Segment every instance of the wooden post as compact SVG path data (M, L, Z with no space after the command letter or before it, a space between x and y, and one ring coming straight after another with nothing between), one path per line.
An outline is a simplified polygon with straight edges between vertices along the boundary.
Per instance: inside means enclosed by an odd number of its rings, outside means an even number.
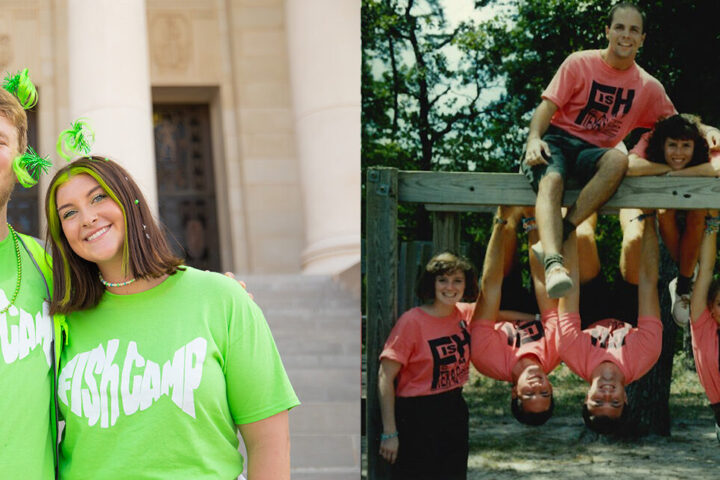
M459 215L454 212L448 212L432 211L433 233L433 249L435 253L447 250L456 254L460 254L460 228Z
M398 170L393 168L373 167L368 169L366 187L366 268L367 302L366 306L367 324L366 350L367 372L366 433L367 438L368 480L384 480L390 477L389 464L378 455L382 426L378 394L378 357L397 316L396 300L397 296L397 240Z

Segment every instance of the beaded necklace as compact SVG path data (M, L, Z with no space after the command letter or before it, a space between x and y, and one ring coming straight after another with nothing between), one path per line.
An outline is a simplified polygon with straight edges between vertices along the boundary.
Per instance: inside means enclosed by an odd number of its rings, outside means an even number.
M122 287L130 284L137 280L135 279L137 278L131 278L131 279L124 282L115 283L109 282L105 280L100 272L98 272L100 282L106 287Z
M17 268L17 278L16 287L12 298L6 307L0 311L0 315L6 313L9 309L11 305L14 305L20 290L22 273L21 258L18 239L16 233L10 224L7 225L13 240L16 258Z

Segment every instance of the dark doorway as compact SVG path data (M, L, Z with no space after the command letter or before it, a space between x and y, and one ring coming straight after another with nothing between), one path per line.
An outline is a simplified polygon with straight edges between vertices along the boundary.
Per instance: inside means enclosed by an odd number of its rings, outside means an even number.
M185 258L188 265L201 269L220 271L220 261L211 139L209 105L155 104L153 118L160 218L176 241L171 242L177 254Z

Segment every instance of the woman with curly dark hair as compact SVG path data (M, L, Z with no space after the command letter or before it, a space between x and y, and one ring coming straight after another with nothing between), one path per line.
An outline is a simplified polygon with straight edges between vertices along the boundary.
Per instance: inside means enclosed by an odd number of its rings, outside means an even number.
M656 175L679 176L720 176L720 151L710 151L706 140L700 129L700 119L694 115L678 114L665 118L657 123L654 130L643 135L635 147L630 152L627 176ZM661 236L672 257L678 265L678 277L670 282L669 288L672 299L672 311L675 322L682 327L688 325L691 284L693 273L698 260L699 248L703 233L706 211L702 210L677 211L673 210L659 210L658 218ZM621 219L636 218L636 212L626 215L621 215ZM684 229L680 220L684 215ZM634 243L639 244L638 237ZM629 226L625 221L623 226Z

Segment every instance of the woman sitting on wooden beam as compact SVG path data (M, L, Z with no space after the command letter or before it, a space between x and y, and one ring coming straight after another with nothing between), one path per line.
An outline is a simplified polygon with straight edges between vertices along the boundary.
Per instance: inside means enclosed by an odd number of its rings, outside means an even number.
M579 310L581 300L577 286L578 272L577 243L575 232L569 236L566 257L574 285L567 295L559 300L559 349L561 358L570 369L590 384L583 406L583 419L589 428L599 433L605 434L618 432L628 417L627 398L625 386L646 374L656 362L660 355L662 344L662 329L657 288L658 272L658 242L653 213L644 215L637 220L643 223L642 250L638 274L638 314L637 327L621 320L610 318L596 322L586 328L582 328Z
M627 176L657 175L678 176L720 176L720 150L709 151L708 143L700 131L700 118L686 114L677 114L657 122L653 130L644 134L630 152ZM669 287L672 303L672 316L678 326L683 327L687 326L690 316L690 297L692 276L698 260L699 248L705 226L706 209L679 211L669 209L658 211L659 228L662 239L679 270L677 278L670 282ZM639 244L640 237L637 231L633 232L629 221L641 212L635 210L621 210L620 219L624 231L630 228L630 232L625 234L624 251L630 260L636 258L631 243ZM680 228L680 220L684 216L684 228ZM628 278L629 283L637 283L636 279Z

